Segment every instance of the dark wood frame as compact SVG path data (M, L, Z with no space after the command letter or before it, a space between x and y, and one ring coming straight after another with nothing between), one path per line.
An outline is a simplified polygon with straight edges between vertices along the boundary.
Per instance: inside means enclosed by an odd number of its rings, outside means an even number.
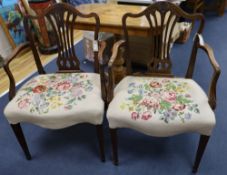
M193 14L194 13L199 12L203 12L204 10L204 4L205 6L204 0L186 0L186 4L189 6L192 5Z
M17 56L21 52L29 47L31 48L37 68L39 74L45 74L45 72L36 47L34 37L32 32L30 28L29 20L35 20L46 17L50 22L54 31L54 33L57 39L58 51L57 64L59 69L58 73L62 73L83 72L80 68L80 64L75 52L74 47L74 43L73 32L75 24L70 20L69 16L72 15L74 20L78 16L82 18L94 18L96 22L96 26L95 31L94 40L98 41L98 34L99 30L100 22L98 15L94 13L86 14L81 13L72 6L64 3L59 3L50 7L44 11L44 13L38 16L25 16L24 22L25 30L30 42L19 45L13 52L5 61L4 66L5 71L8 76L10 82L9 93L9 100L13 99L16 94L16 87L15 80L13 74L10 69L9 65ZM102 97L105 101L106 97L106 93L104 69L104 65L102 59L103 52L105 48L106 44L100 41L98 50L94 51L94 73L100 73L101 79L101 83ZM18 124L10 124L25 154L27 159L30 160L31 156L22 130L19 122ZM103 128L102 124L100 125L96 125L98 140L99 144L100 156L101 161L105 161L104 142L103 132ZM67 11L69 15L65 18L63 14ZM56 23L52 22L55 16ZM60 30L63 30L63 35L62 33ZM62 27L62 29L59 28ZM66 63L69 62L69 64Z
M204 18L202 14L190 14L186 13L181 9L175 5L167 2L159 2L150 6L146 9L140 13L136 14L127 13L123 16L122 20L125 40L121 40L115 43L113 47L113 52L108 64L109 79L108 80L108 104L114 97L114 89L115 85L113 69L114 69L114 64L119 53L120 48L124 47L125 51L125 59L126 69L127 75L148 76L163 76L172 77L171 68L170 51L171 37L165 41L167 46L163 46L165 42L159 42L160 40L158 36L163 36L163 30L170 25L169 21L165 26L162 21L161 26L157 26L157 19L154 18L156 25L150 23L151 31L154 35L153 39L155 47L152 49L153 56L151 59L152 64L148 63L148 71L144 74L136 74L132 73L131 68L131 64L128 32L126 22L128 17L135 18L143 16L147 17L149 22L149 15L154 15L155 11L157 10L163 15L168 11L177 16L177 20L176 18L174 22L175 24L180 17L192 20L193 23L196 19L200 22L198 30L194 40L193 46L188 67L185 78L192 78L196 61L196 57L198 49L202 49L206 53L214 71L212 77L208 94L209 104L213 110L215 110L216 104L216 87L219 76L221 71L219 66L214 56L213 50L209 45L205 43L202 37L202 33L204 26ZM196 157L193 168L193 173L197 172L200 162L210 136L201 135ZM117 129L110 128L111 139L112 143L112 148L113 164L118 165ZM166 52L162 61L161 56L160 51L163 51L161 47L167 47ZM173 29L171 26L170 32L171 35ZM168 66L162 66L166 64L166 62ZM158 67L161 66L161 68Z

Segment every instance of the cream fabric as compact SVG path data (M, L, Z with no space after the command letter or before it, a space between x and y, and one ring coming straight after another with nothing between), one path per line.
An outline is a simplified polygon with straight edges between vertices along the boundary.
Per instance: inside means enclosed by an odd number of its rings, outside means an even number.
M176 78L171 78L139 77L127 76L117 85L114 91L114 97L110 104L107 112L107 116L110 128L131 128L148 135L161 137L170 136L186 132L197 132L206 135L210 135L215 124L215 117L213 112L209 105L207 96L196 82L190 79Z
M57 129L67 127L78 123L82 123L101 124L103 120L104 108L104 103L101 97L101 91L100 78L99 74L91 73L74 73L62 74L50 74L40 75L30 80L18 91L16 95L9 103L5 108L4 113L6 117L11 124L15 124L21 122L27 122L35 124L46 128Z

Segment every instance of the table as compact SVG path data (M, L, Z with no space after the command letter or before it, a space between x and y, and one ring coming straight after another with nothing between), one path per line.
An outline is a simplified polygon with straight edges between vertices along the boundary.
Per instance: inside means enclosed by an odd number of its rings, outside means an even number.
M97 13L100 18L100 32L107 32L121 35L123 34L122 27L122 16L127 12L138 13L145 9L147 7L145 6L134 6L128 5L108 4L84 4L82 5L77 6L78 10L83 13L88 13L93 12ZM148 35L148 24L145 18L141 19L142 18L128 22L130 27L129 30L129 35L133 35L146 36ZM93 19L84 19L82 20L78 19L76 28L78 29L85 30L90 30L88 31L94 30L95 25Z

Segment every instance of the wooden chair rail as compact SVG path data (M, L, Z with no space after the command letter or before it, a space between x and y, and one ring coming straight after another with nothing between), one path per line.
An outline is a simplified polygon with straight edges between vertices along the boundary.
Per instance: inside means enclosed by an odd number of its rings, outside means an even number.
M25 43L21 44L14 49L14 50L6 59L3 67L8 77L10 82L9 93L9 100L11 100L16 94L16 88L15 79L12 72L11 71L9 66L12 60L13 61L16 57L17 59L17 57L21 52L30 47L30 44L28 43Z

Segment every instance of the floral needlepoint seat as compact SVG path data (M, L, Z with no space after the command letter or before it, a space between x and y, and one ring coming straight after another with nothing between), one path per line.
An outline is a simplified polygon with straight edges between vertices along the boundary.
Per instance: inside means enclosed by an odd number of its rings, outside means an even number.
M15 124L19 122L27 122L42 126L43 127L55 129L64 128L75 124L84 122L89 123L96 125L101 124L103 119L104 109L104 103L101 97L101 90L100 79L98 74L88 73L76 73L62 74L52 74L40 75L34 78L29 81L18 91L16 96L10 102L5 109L5 114L10 123Z
M19 45L12 53L9 57L4 60L3 67L10 81L9 92L9 102L5 108L4 113L19 143L25 154L27 159L32 159L20 124L22 122L34 124L49 129L61 129L81 123L87 123L92 124L96 128L101 162L105 160L104 149L103 124L103 119L105 111L104 106L106 99L105 74L105 62L103 59L103 52L106 46L105 42L99 41L98 36L100 24L100 19L96 13L83 14L74 7L65 3L57 3L44 10L43 13L37 16L25 16L24 21L24 25L29 41L29 42ZM57 68L56 72L46 73L39 55L33 31L33 26L31 22L36 22L40 19L46 19L53 30L51 34L55 41L58 49L57 57L54 61ZM94 21L94 34L93 41L97 44L93 50L94 60L94 72L87 73L80 67L82 58L78 54L78 49L75 49L75 43L79 42L74 40L78 31L74 28L78 19L85 20L89 19ZM16 93L16 87L14 75L10 68L10 63L23 51L29 47L33 54L36 67L39 74L28 80Z
M185 132L198 132L205 135L210 135L215 123L215 119L214 114L208 103L208 99L206 95L196 82L190 79L176 78L166 78L144 77L140 77L128 76L121 81L116 87L114 93L114 98L109 105L109 109L107 114L110 125L110 128L129 127L144 133L148 135L161 137L166 136L170 136Z
M141 12L136 14L132 13L125 13L122 18L123 40L117 41L113 47L113 52L108 63L108 95L107 100L109 104L107 112L107 117L109 124L112 146L113 164L118 165L118 150L117 131L121 128L129 128L148 135L158 137L167 137L185 133L197 133L201 136L193 168L193 172L197 172L199 165L215 124L215 116L214 111L216 107L216 87L221 70L214 56L213 50L204 40L202 34L204 27L204 16L201 14L189 14L185 12L180 8L172 3L165 1L161 1L152 4ZM177 54L171 54L171 49L175 46L172 39L176 25L182 18L193 25L193 29L191 33L196 37L190 37L188 41L193 41L191 55L189 56L185 53L180 59ZM151 42L141 42L140 48L133 48L129 31L132 26L130 22L138 18L143 18L147 21L143 24L150 29L146 37ZM207 75L212 74L209 84L205 81L207 77L204 75L195 81L193 79L194 68L204 69L203 64L210 64L211 70L205 70ZM117 57L122 56L125 75L122 80L117 81L118 66ZM138 52L138 60L142 60L145 66L142 68L132 63L134 55L134 52ZM199 50L205 51L205 55L201 59L201 55L197 54ZM140 53L149 53L149 57L144 58ZM209 90L206 94L199 84ZM200 64L195 67L196 59L200 59ZM188 70L183 70L186 64ZM204 80L203 84L197 80ZM184 45L178 47L185 49ZM174 61L171 60L175 56ZM184 72L184 77L181 76Z

